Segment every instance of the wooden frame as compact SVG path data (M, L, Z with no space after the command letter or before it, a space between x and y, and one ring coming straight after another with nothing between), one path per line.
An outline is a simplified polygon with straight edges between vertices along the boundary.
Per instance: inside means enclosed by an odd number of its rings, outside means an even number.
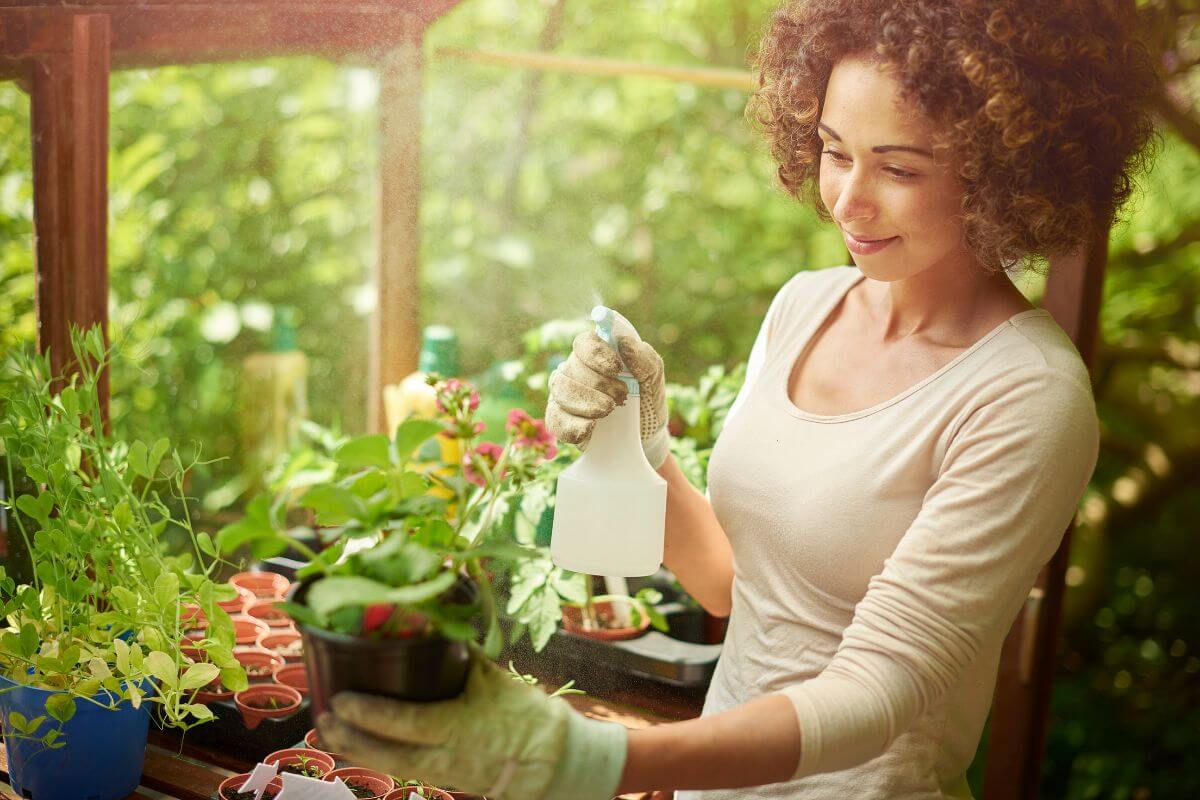
M0 1L0 79L16 79L31 95L39 346L50 353L57 373L69 366L69 325L107 324L107 200L108 82L110 70L290 55L315 55L377 67L381 72L378 261L373 272L380 298L370 329L371 362L368 415L373 430L383 427L382 389L416 368L419 339L417 188L419 180L420 97L422 82L421 43L426 27L457 4L458 0L301 0L78 0L74 3Z

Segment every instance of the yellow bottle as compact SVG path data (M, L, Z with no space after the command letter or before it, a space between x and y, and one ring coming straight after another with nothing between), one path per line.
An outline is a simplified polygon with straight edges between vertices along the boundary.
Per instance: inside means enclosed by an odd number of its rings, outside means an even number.
M308 417L307 392L308 358L296 345L295 311L284 308L276 311L268 351L252 353L243 360L240 412L241 441L243 454L243 475L251 492L263 489L263 477L279 457L288 451L297 441L299 423Z
M457 377L459 370L457 336L448 326L434 325L424 329L417 371L403 378L399 384L386 386L383 390L384 406L389 436L394 435L396 428L408 418L432 419L440 415L436 403L436 389L425 381L429 374L436 373L443 378ZM458 465L463 455L459 440L440 437L436 438L438 450L430 452L423 448L419 453L415 468L424 470L432 467L438 458L447 464ZM452 493L442 488L437 488L432 491L439 496L450 497ZM453 474L455 467L437 470L438 474Z

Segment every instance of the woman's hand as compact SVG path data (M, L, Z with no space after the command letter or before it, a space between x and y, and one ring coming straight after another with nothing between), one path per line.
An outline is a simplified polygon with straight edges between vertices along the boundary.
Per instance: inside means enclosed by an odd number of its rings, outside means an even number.
M570 357L551 374L549 381L550 394L545 417L548 427L561 440L586 448L597 420L606 416L627 399L627 387L618 377L627 368L640 385L641 439L647 459L656 470L660 467L669 453L665 375L662 359L650 345L629 337L620 337L618 343L619 355L592 330L576 336Z
M372 695L341 693L332 698L333 711L317 719L321 740L353 762L407 779L417 779L501 800L512 798L548 800L608 800L615 795L626 759L626 730L620 725L589 719L573 711L562 698L551 698L536 687L514 679L474 650L469 678L462 696L442 702L402 702Z

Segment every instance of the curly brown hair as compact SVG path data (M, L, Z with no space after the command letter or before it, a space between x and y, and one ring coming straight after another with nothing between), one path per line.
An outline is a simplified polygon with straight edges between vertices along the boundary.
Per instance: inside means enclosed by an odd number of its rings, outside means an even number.
M790 0L775 13L754 60L761 78L746 113L762 127L778 166L778 179L792 196L808 200L826 222L830 220L817 185L821 146L816 129L831 70L845 56L864 54L887 66L908 99L935 124L934 154L952 166L965 190L961 208L965 244L989 273L1020 264L1037 267L1050 255L1075 249L1107 226L1132 192L1133 176L1148 165L1156 137L1150 108L1159 81L1147 49L1132 34L1132 0L1093 0Z

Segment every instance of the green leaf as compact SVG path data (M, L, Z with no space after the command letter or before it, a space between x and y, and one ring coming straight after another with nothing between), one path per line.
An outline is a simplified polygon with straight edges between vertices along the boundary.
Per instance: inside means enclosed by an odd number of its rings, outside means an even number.
M300 506L312 509L317 512L319 523L331 525L340 524L350 519L364 519L367 515L367 509L362 499L353 493L338 486L326 485L319 485L305 492L297 501Z
M345 607L387 603L403 605L411 605L435 598L454 585L458 577L455 573L447 571L439 574L431 580L403 587L394 588L382 583L358 576L337 576L321 579L313 584L307 597L308 607L320 617L327 617L332 613Z
M211 557L217 557L218 553L214 543L210 535L206 532L198 532L196 536L197 545L203 553Z
M539 652L544 649L552 635L557 628L561 619L561 608L556 592L546 591L540 595L537 612L529 622L531 639L535 652Z
M396 451L402 462L410 460L413 453L422 443L439 433L443 428L442 424L434 421L417 419L409 419L398 426L395 437L395 445Z
M406 470L398 475L396 488L401 498L417 497L425 493L429 487L430 483L428 478L424 475L420 473Z
M150 477L147 468L148 449L144 442L137 440L130 445L127 460L130 467L135 474L144 477Z
M354 438L345 443L334 452L334 457L340 466L350 471L356 470L366 467L377 467L384 469L391 466L391 460L389 456L389 440L385 435L377 434Z
M465 558L496 558L508 561L518 561L538 557L541 553L534 548L525 547L512 543L496 541L485 544L467 551L460 555Z
M219 676L221 671L214 663L201 662L189 666L179 680L179 689L184 690L189 690L201 688Z
M179 580L177 574L164 570L155 581L153 591L155 601L160 611L173 610L177 604L179 597Z
M483 646L484 653L489 658L494 660L499 657L503 644L503 636L497 618L492 614L489 619L488 631Z
M66 446L65 454L66 464L72 472L78 471L81 463L81 450L78 444L72 442Z
M154 650L145 658L144 665L146 670L152 675L160 680L168 687L175 688L178 681L178 674L175 662L167 653L159 650Z
M122 639L117 638L113 642L114 652L115 656L114 661L119 672L124 675L130 674L130 649L128 644Z
M203 704L187 704L182 706L182 710L189 714L199 721L205 721L213 719L213 713L209 707Z
M220 675L222 683L226 688L232 691L242 691L248 687L248 678L243 667L240 664L235 667L226 667L220 669Z
M150 451L146 461L146 477L152 477L156 474L159 464L166 453L170 446L169 440L164 437L156 441Z
M565 601L576 603L585 603L587 599L586 582L585 575L555 568L552 578L554 588Z
M25 495L18 496L15 502L18 509L27 516L36 520L43 525L47 524L49 516L54 504L53 497L49 492L43 492L39 496Z
M36 629L32 624L26 623L21 627L20 634L21 655L26 658L33 656L36 652L40 644L40 640Z
M48 714L56 720L64 723L68 721L74 716L76 709L75 702L75 698L69 694L63 693L55 693L46 699L46 709Z
M27 732L27 721L24 715L17 711L10 711L8 717L9 726L21 732Z

